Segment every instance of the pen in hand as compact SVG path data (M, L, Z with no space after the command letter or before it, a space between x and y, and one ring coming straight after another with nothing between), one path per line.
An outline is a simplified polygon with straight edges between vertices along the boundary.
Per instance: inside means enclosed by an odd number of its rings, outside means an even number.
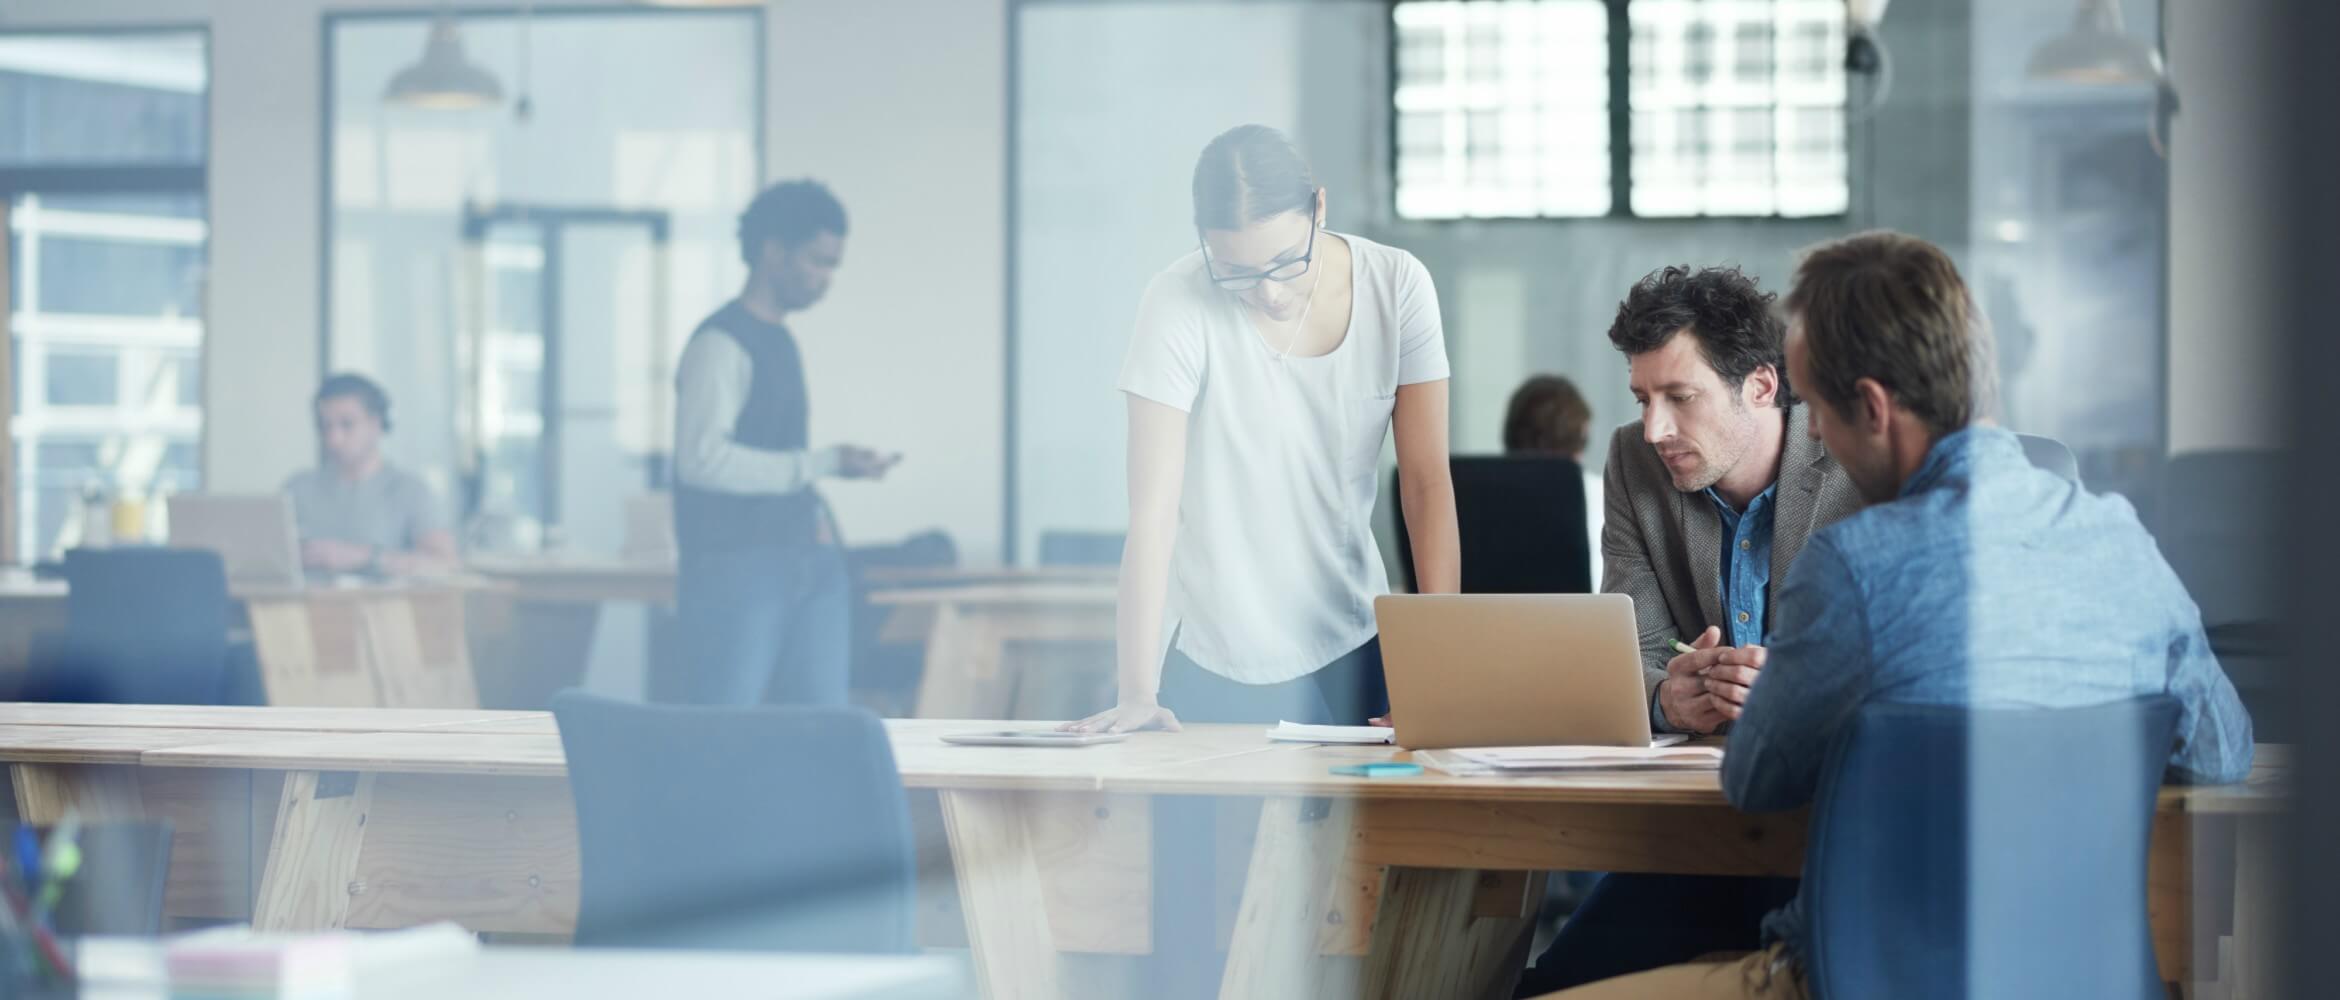
M1696 648L1684 642L1677 637L1671 641L1671 647L1676 653L1685 654L1699 652ZM1696 674L1702 678L1708 675L1708 669L1702 668Z

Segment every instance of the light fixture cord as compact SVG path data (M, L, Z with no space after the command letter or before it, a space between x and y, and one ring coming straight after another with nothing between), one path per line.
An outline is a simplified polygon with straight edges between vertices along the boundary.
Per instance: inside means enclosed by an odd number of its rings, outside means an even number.
M526 123L532 114L530 55L533 4L532 0L521 0L518 40L518 52L517 93L514 105L515 119Z

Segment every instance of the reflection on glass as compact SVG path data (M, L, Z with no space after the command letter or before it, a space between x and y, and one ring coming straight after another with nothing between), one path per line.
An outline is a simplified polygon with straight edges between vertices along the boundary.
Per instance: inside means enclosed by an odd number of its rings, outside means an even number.
M202 162L206 143L207 55L200 33L111 33L85 35L43 34L0 37L0 122L0 166L185 164Z
M1532 3L1423 2L1398 4L1392 14L1398 54L1393 102L1397 118L1396 196L1399 214L1409 218L1596 216L1610 211L1607 14L1602 0L1544 0Z
M29 192L10 200L12 343L17 374L13 428L17 457L19 552L38 559L78 541L71 513L85 491L149 495L199 486L200 382L202 261L207 234L198 195L48 201Z

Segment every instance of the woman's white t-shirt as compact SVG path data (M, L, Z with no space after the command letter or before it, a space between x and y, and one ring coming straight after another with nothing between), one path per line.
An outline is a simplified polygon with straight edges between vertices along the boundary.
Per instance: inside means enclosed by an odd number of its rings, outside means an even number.
M1378 466L1399 386L1448 378L1439 307L1428 271L1408 252L1340 233L1351 252L1352 310L1346 336L1327 355L1279 358L1258 333L1248 308L1209 281L1199 251L1187 255L1153 278L1145 293L1118 385L1122 391L1188 412L1188 441L1165 620L1179 650L1201 667L1236 681L1264 685L1306 676L1375 635L1372 600L1388 591L1387 574L1371 529Z

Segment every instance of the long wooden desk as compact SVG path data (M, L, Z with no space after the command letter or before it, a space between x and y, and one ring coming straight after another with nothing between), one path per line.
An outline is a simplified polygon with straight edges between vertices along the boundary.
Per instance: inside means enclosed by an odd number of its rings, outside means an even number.
M1114 640L1116 595L1112 580L1067 578L967 586L913 587L872 593L871 602L896 614L889 628L898 631L917 628L913 622L927 622L925 665L915 714L923 718L1029 718L1063 714L1038 709L1044 702L1065 700L1068 692L1082 705L1109 703L1113 668L1109 652L1053 672L1036 669L1030 657L1011 654L1011 644L1040 642L1109 644Z
M948 747L936 737L981 722L890 721L904 782L939 794L977 974L990 997L1061 995L1064 952L1134 953L1149 950L1151 884L1193 873L1150 873L1150 796L1217 796L1257 803L1260 817L1236 914L1223 996L1499 996L1516 974L1540 871L1556 869L1790 875L1800 870L1804 815L1744 816L1723 802L1714 774L1588 774L1563 777L1363 779L1330 775L1331 765L1404 755L1387 748L1322 748L1266 743L1257 726L1197 726L1182 734L1142 734L1124 744L1072 750ZM69 802L93 817L167 815L210 847L173 857L211 865L211 872L174 872L173 905L226 902L239 878L251 880L251 917L263 927L396 926L449 917L481 930L563 933L573 926L578 875L573 814L558 737L543 716L441 721L401 731L275 731L0 723L0 748L26 819L51 819ZM2268 747L2251 785L2164 791L2156 824L2151 909L2164 975L2172 980L2249 982L2263 934L2269 817L2280 807L2284 760ZM2238 827L2243 904L2233 913L2234 960L2223 970L2214 958L2226 907L2196 894L2216 825ZM260 844L240 873L228 858L237 815Z
M263 688L270 705L306 706L474 708L480 703L466 640L466 595L483 589L480 580L452 579L343 586L235 586L231 594L242 610L259 663ZM0 577L0 670L25 668L35 634L64 628L68 588L60 581L37 580L20 573Z
M872 602L887 615L880 635L889 642L924 643L926 667L916 711L928 718L1016 718L1050 714L1049 698L1086 705L1097 700L1088 689L1111 680L1111 664L1104 656L1082 668L1036 674L1026 669L1034 660L1010 650L1015 643L1113 641L1114 571L1092 567L951 567L875 567L866 572ZM540 706L551 692L580 682L602 604L638 603L671 608L676 600L677 566L673 561L561 554L475 557L466 566L472 572L506 585L503 591L477 601L483 656L508 666L484 704ZM1033 690L1018 690L1025 680L1034 681Z
M581 555L539 555L535 556L479 556L466 561L468 571L511 585L515 599L532 602L596 604L615 602L635 602L669 606L674 602L677 568L671 560L641 560Z

